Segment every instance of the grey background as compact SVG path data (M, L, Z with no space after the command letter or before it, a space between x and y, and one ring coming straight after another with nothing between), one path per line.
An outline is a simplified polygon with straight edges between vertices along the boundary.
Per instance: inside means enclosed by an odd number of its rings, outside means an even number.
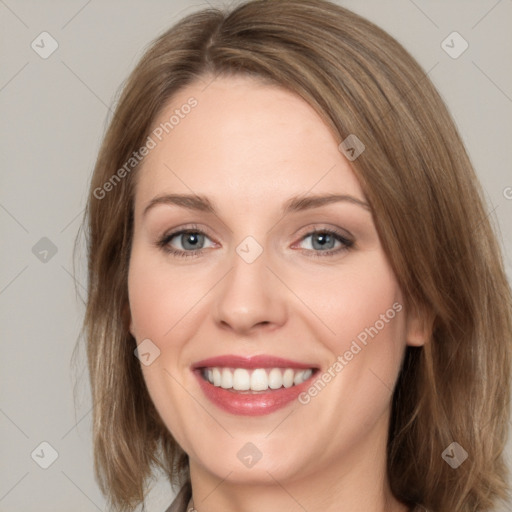
M2 332L0 407L0 512L59 511L92 512L105 509L105 502L93 478L90 435L91 405L82 351L77 369L70 364L84 309L74 294L72 249L85 203L87 185L116 93L150 41L184 15L204 7L207 3L174 0L128 1L70 1L0 0L0 157L1 161L0 218L2 245L0 268L0 309ZM342 0L338 2L370 19L392 34L415 56L437 86L453 114L488 197L488 208L492 219L500 225L508 276L512 276L512 188L511 157L512 115L512 0L392 0ZM170 487L159 479L147 500L148 512L162 512L173 498ZM49 32L60 46L51 56L44 60L30 46L43 30ZM455 60L444 51L440 43L455 30L469 43L469 48ZM58 457L48 469L43 469L31 458L48 463L50 450L38 446L45 440L58 452ZM79 254L76 275L80 292L85 292L84 256ZM229 5L225 2L211 0L211 6ZM73 382L77 380L77 395L74 403Z

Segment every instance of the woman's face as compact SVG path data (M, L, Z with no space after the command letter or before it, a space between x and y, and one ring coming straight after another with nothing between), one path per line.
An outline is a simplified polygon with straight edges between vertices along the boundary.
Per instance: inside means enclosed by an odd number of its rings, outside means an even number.
M362 189L335 137L311 107L296 95L246 77L225 77L188 86L175 96L156 121L148 154L138 177L135 196L134 233L129 272L130 329L140 347L141 368L152 400L171 433L189 455L191 466L222 478L230 473L230 481L269 481L269 472L279 483L349 463L353 469L367 459L374 463L386 441L391 396L407 344L421 344L415 321L404 308L401 291L383 251Z

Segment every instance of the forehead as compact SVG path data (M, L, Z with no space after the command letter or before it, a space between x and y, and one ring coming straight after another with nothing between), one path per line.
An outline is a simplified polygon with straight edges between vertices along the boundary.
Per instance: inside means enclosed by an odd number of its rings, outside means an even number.
M136 192L136 203L149 200L157 194L175 192L204 194L223 201L228 195L233 203L239 196L254 205L309 192L349 193L364 198L359 183L347 160L339 150L337 138L310 105L298 96L280 87L263 83L251 77L237 76L201 80L181 89L162 110L152 126L152 133L160 134L161 140L153 134L155 146L146 157L138 177Z

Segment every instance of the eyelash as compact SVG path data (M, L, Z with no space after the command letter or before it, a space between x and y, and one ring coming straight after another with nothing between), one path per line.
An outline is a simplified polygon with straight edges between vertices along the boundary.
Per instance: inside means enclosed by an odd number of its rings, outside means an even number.
M185 234L199 234L209 236L202 230L193 226L192 227L175 231L165 235L157 242L157 246L159 247L167 253L177 257L192 257L198 255L204 249L199 249L188 251L177 250L169 246L169 244L174 237ZM345 251L349 250L354 246L354 242L348 239L339 232L334 229L314 229L301 238L301 242L307 238L318 233L331 235L343 245L341 248L324 251L317 251L313 249L302 249L307 252L313 257L322 257L333 256Z

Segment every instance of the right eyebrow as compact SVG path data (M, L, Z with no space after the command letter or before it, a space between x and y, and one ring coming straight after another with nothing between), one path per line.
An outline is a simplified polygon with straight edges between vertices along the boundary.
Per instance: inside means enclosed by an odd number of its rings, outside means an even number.
M152 199L144 209L143 215L146 215L148 211L157 205L162 204L175 205L187 209L201 211L215 214L215 209L207 197L196 195L168 194L162 196L158 196Z

